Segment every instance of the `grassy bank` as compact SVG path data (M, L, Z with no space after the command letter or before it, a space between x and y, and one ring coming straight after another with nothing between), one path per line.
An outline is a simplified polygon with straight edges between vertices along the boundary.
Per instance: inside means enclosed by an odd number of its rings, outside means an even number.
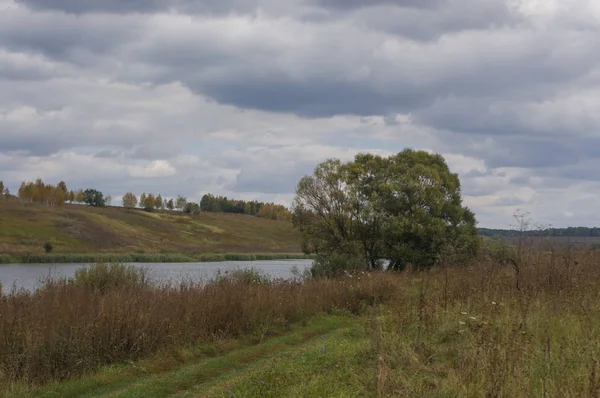
M78 270L74 280L49 280L36 293L18 292L0 297L0 383L5 386L17 383L39 384L54 380L67 379L97 369L103 365L144 358L165 350L237 337L250 336L259 342L269 335L286 331L292 323L305 320L316 314L337 311L359 313L370 305L388 299L392 286L384 275L374 275L360 280L353 278L328 279L301 281L271 281L253 271L240 271L225 275L205 284L186 283L174 286L153 286L135 269L116 265L109 268L100 265L94 268Z
M22 203L15 199L0 201L0 256L20 259L30 257L42 258L45 253L43 246L47 241L53 245L53 254L68 256L85 255L95 256L120 254L129 256L141 254L142 259L152 255L168 257L175 253L187 257L199 257L209 254L235 253L252 255L257 253L274 254L301 253L300 238L290 222L269 220L245 215L218 213L204 213L197 215L188 215L177 212L164 211L151 213L114 207L96 208L80 205L67 205L60 207L53 207Z
M30 315L4 320L0 330L16 323L22 327L3 336L23 336L24 340L41 347L54 347L55 352L29 346L21 358L27 363L40 363L60 370L61 363L48 362L60 353L67 363L93 357L100 347L107 350L117 342L131 342L134 362L125 364L122 356L113 355L116 365L101 368L99 373L41 387L19 387L8 396L223 397L326 397L600 397L600 264L600 252L592 251L545 252L529 250L522 252L513 265L503 265L485 257L470 267L443 267L421 272L362 274L341 278L270 284L242 273L233 280L214 281L209 291L189 290L165 290L146 304L147 297L142 294L143 303L128 298L113 306L104 297L118 300L114 288L109 295L86 298L91 289L68 303L56 297L61 288L65 295L84 287L53 287L47 299L29 297L0 310L17 309ZM167 309L178 308L166 322L174 323L169 335L178 336L162 349L137 355L136 329L150 337L165 336L165 323L149 314L147 305L168 317L167 311L155 301L159 296ZM44 320L43 310L62 314L56 327ZM102 323L93 323L98 314L92 299L103 301ZM78 348L86 333L103 343L89 343L85 350ZM118 330L112 341L95 330ZM89 307L81 320L74 319L80 305ZM31 378L15 378L16 384L5 377L4 386L15 385ZM70 375L51 374L47 380L78 374L74 369ZM86 353L80 357L68 357L79 350ZM47 355L32 361L33 353ZM124 316L141 313L143 318ZM59 304L73 309L56 309ZM109 319L113 326L102 327ZM74 321L74 330L65 326ZM34 326L31 331L24 326L28 323ZM41 341L41 336L55 336Z
M124 263L171 263L204 262L241 261L274 260L311 259L311 255L306 255L299 253L295 254L277 253L262 253L258 254L244 253L210 254L191 254L161 253L99 253L97 254L29 254L18 256L4 255L0 255L0 264L47 264L70 263L109 263L113 262Z
M328 390L342 390L346 392L364 389L356 383L346 385L342 382L354 379L351 351L339 349L339 344L345 341L350 348L361 340L362 346L369 348L368 337L356 330L358 318L351 314L323 315L290 326L290 330L278 336L269 337L260 345L250 339L222 340L217 343L201 344L165 353L132 363L105 367L95 374L63 382L49 384L40 388L19 386L5 393L7 398L59 397L63 398L112 396L128 398L167 397L175 396L236 397L250 396L248 389L238 383L245 379L259 396L283 397L294 396L293 391L300 389L307 397L319 382L318 376L323 376L323 366L332 359L344 354L347 362L345 377L328 380ZM292 377L278 378L271 369L274 365ZM324 347L329 348L329 353L321 353ZM306 388L308 381L312 381L312 388ZM355 396L350 393L337 396ZM334 365L329 371L337 370Z

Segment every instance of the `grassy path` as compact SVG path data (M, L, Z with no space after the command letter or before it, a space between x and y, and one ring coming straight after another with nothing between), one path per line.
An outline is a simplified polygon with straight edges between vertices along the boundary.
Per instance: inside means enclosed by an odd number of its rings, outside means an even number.
M108 367L93 375L79 379L48 386L34 391L16 391L6 396L13 397L129 397L267 397L322 396L335 397L370 396L364 387L373 378L365 364L370 359L370 343L363 326L362 318L347 316L324 316L313 319L305 326L297 326L284 335L270 338L260 344L250 345L235 342L219 349L219 354L209 357L198 353L187 355L193 359L185 361L178 366L168 366L168 370L160 370L159 359L116 367ZM204 347L203 352L209 351Z

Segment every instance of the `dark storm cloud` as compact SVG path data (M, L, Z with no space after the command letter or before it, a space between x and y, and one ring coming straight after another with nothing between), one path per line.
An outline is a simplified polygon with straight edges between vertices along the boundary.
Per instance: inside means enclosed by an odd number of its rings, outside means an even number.
M524 29L522 41L515 35L500 31L485 41L486 31L481 31L481 37L468 33L464 45L455 40L424 47L422 53L409 46L411 52L397 69L390 66L397 61L374 58L371 46L390 38L383 37L365 42L357 41L356 54L335 52L342 40L358 40L362 31L348 28L348 37L328 36L328 30L320 24L324 36L310 49L301 54L290 41L288 48L272 46L268 36L249 37L248 42L220 42L211 30L190 30L188 35L172 36L160 30L144 29L143 18L109 19L98 17L86 20L46 14L35 17L31 26L15 22L0 28L0 43L11 49L37 51L51 58L92 66L111 59L111 53L135 66L144 65L150 74L140 76L125 70L117 72L124 79L137 79L157 83L182 82L199 94L208 96L224 104L276 112L289 112L311 117L341 114L384 115L395 112L412 112L416 122L442 129L483 133L505 132L515 124L509 109L490 123L492 115L488 117L479 98L495 94L487 101L492 104L500 98L543 98L555 89L555 85L570 81L590 71L598 63L595 54L600 53L600 40L581 32L581 40L587 40L588 50L572 49L569 57L560 57L560 50L568 45L555 42L561 36L537 37ZM478 13L465 12L465 8L484 9L483 17L475 19L489 25L509 19L504 2L497 0L484 0L471 7L469 2L439 2L452 27L439 23L424 23L422 19L409 15L399 19L408 31L417 31L420 26L436 26L435 36L449 30L472 29L471 25L460 18ZM69 1L42 2L65 10L80 7L104 7L120 13L121 7L144 8L151 12L165 6L163 2L81 2ZM299 79L282 65L290 57L306 64L304 77ZM251 8L253 3L241 1L207 2L204 7ZM356 79L349 77L359 61L370 71L367 77ZM373 22L386 19L386 13L380 10ZM325 1L322 6L336 7L343 3ZM355 18L369 20L368 9ZM404 4L400 1L382 1L379 5ZM419 10L429 16L439 15L439 11ZM458 102L448 103L448 97L459 98ZM428 106L441 99L440 107ZM186 2L177 2L174 6L185 7ZM472 106L478 107L475 118ZM351 1L347 7L359 4Z
M17 52L27 52L33 54L40 54L51 59L70 61L77 64L76 60L78 52L84 52L88 58L94 58L99 55L111 57L110 53L122 44L133 40L139 28L143 25L142 21L132 18L108 18L95 15L85 19L76 18L63 14L49 14L25 13L17 11L14 15L0 14L0 49L4 48Z
M383 93L374 88L362 85L331 81L294 82L283 77L280 79L270 78L249 77L242 80L233 81L209 82L198 84L191 83L192 88L207 95L221 103L231 104L239 107L280 112L288 112L307 117L325 117L341 114L367 115L380 114L389 114L390 112L407 111L416 107L423 106L430 100L425 93L410 87L396 93Z
M153 160L156 159L169 159L174 157L178 155L182 152L181 148L178 144L171 142L161 142L159 143L153 143L145 144L135 148L132 154L131 153L132 158L137 159Z
M185 0L71 0L18 0L18 3L24 4L34 9L51 10L55 10L75 14L79 14L99 12L104 13L146 13L148 14L161 11L175 10L181 12L206 13L226 13L234 11L247 12L255 9L257 5L258 1L228 0L206 0L201 1Z
M510 9L504 2L496 0L455 0L451 1L443 0L438 2L424 3L421 7L407 8L388 8L384 10L378 7L361 10L361 18L364 24L374 30L422 41L438 40L443 34L455 33L471 29L479 30L503 27L515 27L524 22L523 18ZM468 7L469 12L460 12Z
M17 129L12 131L8 131L0 126L0 154L6 152L19 152L27 155L46 156L53 154L62 149L70 147L67 137L58 137L47 134L33 134L33 132L22 129Z
M296 171L288 173L280 173L276 172L270 173L268 177L255 175L253 176L248 176L243 170L238 176L236 184L231 189L236 192L259 192L269 194L289 193L294 191L298 180L305 174L299 171Z
M218 14L234 12L240 12L244 13L253 11L260 7L274 6L275 1L245 0L205 0L201 1L185 0L105 0L101 1L91 0L16 0L18 2L34 9L63 11L67 13L80 14L97 12L110 13L149 13L172 10L193 13L213 13ZM297 3L308 5L315 5L338 12L346 10L352 10L376 6L393 6L413 8L432 8L444 4L448 0L372 0L368 1L362 0L301 0ZM288 6L293 5L294 1L288 1Z
M547 139L523 136L518 137L496 137L493 144L484 148L471 151L467 150L475 157L484 159L486 166L491 168L508 167L531 168L535 169L546 168L559 167L576 164L585 156L579 148L573 146L566 140Z
M329 8L337 10L351 10L364 8L383 5L388 5L401 7L418 8L432 8L441 5L448 0L309 0L325 8Z
M71 13L98 12L114 12L118 13L129 12L151 12L167 8L169 2L161 0L104 0L100 1L90 0L18 0L18 2L33 8L52 10L58 10Z

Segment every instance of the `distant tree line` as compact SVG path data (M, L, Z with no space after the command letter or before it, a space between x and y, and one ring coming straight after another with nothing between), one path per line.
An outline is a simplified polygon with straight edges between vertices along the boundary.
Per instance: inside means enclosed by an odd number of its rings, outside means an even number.
M63 206L66 202L73 203L84 203L93 206L104 206L111 201L110 196L106 197L101 192L94 189L85 189L69 190L65 182L61 180L58 184L54 185L44 183L42 179L38 179L34 182L22 182L19 188L17 195L20 200L27 203L35 203L50 206ZM8 196L8 189L5 188L6 192Z
M138 206L146 211L151 212L157 210L162 210L166 209L171 210L177 209L178 210L185 210L187 203L187 199L180 195L176 200L163 198L161 194L156 195L152 193L142 193L139 198L132 192L129 192L122 196L122 205L123 207L132 209L138 207Z
M555 228L535 229L523 232L524 236L540 236L563 237L600 237L600 228L596 227L569 227L565 228ZM501 229L478 228L479 235L490 237L498 236L503 237L514 237L518 236L522 233L516 230Z
M132 209L139 207L150 212L157 210L178 210L190 214L198 214L202 212L210 212L244 214L264 218L276 220L291 220L291 212L284 206L272 203L265 203L257 201L248 201L229 199L224 196L219 196L208 194L204 195L199 203L188 201L185 196L178 195L176 199L171 199L163 198L161 194L156 195L152 193L142 193L139 198L133 193L129 192L123 195L122 203L123 207Z
M43 204L50 206L62 206L69 198L69 192L66 185L62 180L57 186L46 184L40 179L38 179L34 182L22 182L18 191L18 196L23 202Z
M179 195L175 198L165 198L160 194L148 193L144 192L139 197L130 191L122 196L122 206L129 209L140 208L149 212L160 210L177 210L190 214L198 214L202 212L211 212L244 214L274 220L291 220L291 213L286 207L278 204L230 199L224 196L208 194L204 195L199 203L188 201L185 196ZM61 180L57 185L45 184L42 179L38 179L34 182L22 182L17 195L25 203L36 203L51 206L61 206L66 203L78 203L101 207L111 204L112 196L105 196L101 191L91 188L85 189L69 190L65 182ZM9 191L0 180L0 194L9 196Z
M263 218L278 220L291 220L291 212L284 206L272 203L266 203L255 201L248 201L229 199L224 196L217 196L210 194L206 194L201 198L200 205L201 212L218 212L242 214L251 215Z

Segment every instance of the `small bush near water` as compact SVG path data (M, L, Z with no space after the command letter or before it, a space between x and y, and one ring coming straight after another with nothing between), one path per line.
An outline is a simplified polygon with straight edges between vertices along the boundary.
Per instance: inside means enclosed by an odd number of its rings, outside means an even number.
M149 283L145 270L134 267L116 263L110 264L100 263L88 268L81 268L76 270L74 278L70 279L69 282L87 289L94 290L98 289L102 293L112 290L123 288L133 289L146 287Z
M8 255L0 254L0 264L9 264L17 262L17 260L13 257Z
M81 271L72 279L48 279L42 288L33 293L22 291L0 296L0 386L18 382L35 384L72 377L98 368L103 365L141 358L175 347L180 347L199 342L209 342L221 338L231 338L257 334L258 330L262 336L284 330L292 323L322 312L342 310L358 313L368 305L388 299L393 291L388 275L376 273L361 278L311 279L304 282L295 281L271 280L252 270L235 272L221 276L207 283L183 283L179 285L157 286L148 282L143 272L131 266L100 264Z

